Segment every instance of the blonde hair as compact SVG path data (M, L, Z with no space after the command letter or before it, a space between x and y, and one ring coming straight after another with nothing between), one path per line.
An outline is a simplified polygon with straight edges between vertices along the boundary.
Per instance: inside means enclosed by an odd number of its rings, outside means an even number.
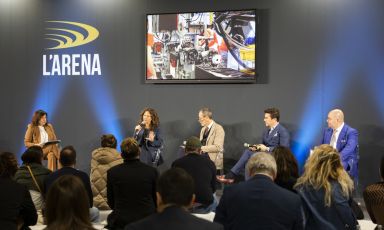
M341 163L339 154L336 149L329 145L325 144L315 147L312 153L307 160L304 167L304 171L303 175L299 178L295 186L296 188L302 186L310 186L317 190L322 188L325 190L325 194L324 201L326 206L330 207L332 198L332 186L330 182L332 180L337 181L340 185L342 189L342 192L345 197L349 197L351 195L353 188L353 182L346 171L344 169Z

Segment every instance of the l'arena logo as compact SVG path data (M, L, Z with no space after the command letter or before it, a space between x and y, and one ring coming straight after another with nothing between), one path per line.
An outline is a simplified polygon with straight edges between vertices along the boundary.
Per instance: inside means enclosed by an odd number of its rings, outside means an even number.
M97 39L99 35L99 31L94 27L83 23L67 21L46 21L48 26L46 28L45 39L50 41L50 43L46 49L50 54L43 54L43 76L101 76L100 58L98 53L81 53L74 53L69 50L75 48L79 51L80 46L85 46Z

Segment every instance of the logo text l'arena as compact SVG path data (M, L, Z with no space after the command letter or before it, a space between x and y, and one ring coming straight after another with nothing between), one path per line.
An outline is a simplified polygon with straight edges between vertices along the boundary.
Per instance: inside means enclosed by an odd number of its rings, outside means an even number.
M50 52L47 54L43 54L43 76L101 76L100 58L98 53L85 53L67 54L57 53L54 51L69 49L85 45L97 39L99 35L99 31L95 28L89 25L77 22L65 21L45 21L50 26L46 28L45 39L52 41L52 46L45 49Z

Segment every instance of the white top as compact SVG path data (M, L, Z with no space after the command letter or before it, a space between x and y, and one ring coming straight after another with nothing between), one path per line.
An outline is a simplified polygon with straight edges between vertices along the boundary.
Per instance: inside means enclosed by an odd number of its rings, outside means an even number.
M213 119L210 124L207 126L208 130L210 130L214 122Z
M332 146L333 148L338 149L336 148L339 135L344 125L344 122L343 122L340 127L339 127L332 132L335 134L335 141Z
M38 126L39 128L40 134L40 138L41 140L39 144L42 144L48 142L48 135L46 131L43 126Z

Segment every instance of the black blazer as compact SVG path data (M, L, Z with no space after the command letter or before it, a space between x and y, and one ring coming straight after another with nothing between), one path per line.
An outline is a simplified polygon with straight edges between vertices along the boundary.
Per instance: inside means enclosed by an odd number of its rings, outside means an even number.
M154 214L144 219L126 226L124 230L223 230L223 226L219 224L210 222L206 220L196 217L192 215L183 209L176 206L172 206L167 208L161 213Z
M258 174L249 180L229 187L225 187L222 197L216 211L214 221L223 224L226 230L237 230L272 229L276 230L285 229L303 229L303 224L301 212L301 201L299 196L277 185L268 177L264 175Z
M91 187L90 183L90 179L88 175L84 172L71 167L64 167L54 172L47 177L44 182L43 194L45 198L50 187L54 182L56 180L60 177L66 175L73 175L78 177L83 183L88 195L88 198L90 207L94 206L93 205L93 196Z
M125 160L124 163L113 167L107 171L107 192L108 204L113 211L108 217L108 228L111 229L121 228L130 223L141 219L156 212L156 184L158 176L158 173L156 169L141 162L137 159L132 160Z
M0 223L1 229L17 229L17 219L20 218L24 221L24 226L28 226L35 225L37 220L37 215L36 210L31 198L30 194L25 185L19 184L9 178L4 178L0 177Z

